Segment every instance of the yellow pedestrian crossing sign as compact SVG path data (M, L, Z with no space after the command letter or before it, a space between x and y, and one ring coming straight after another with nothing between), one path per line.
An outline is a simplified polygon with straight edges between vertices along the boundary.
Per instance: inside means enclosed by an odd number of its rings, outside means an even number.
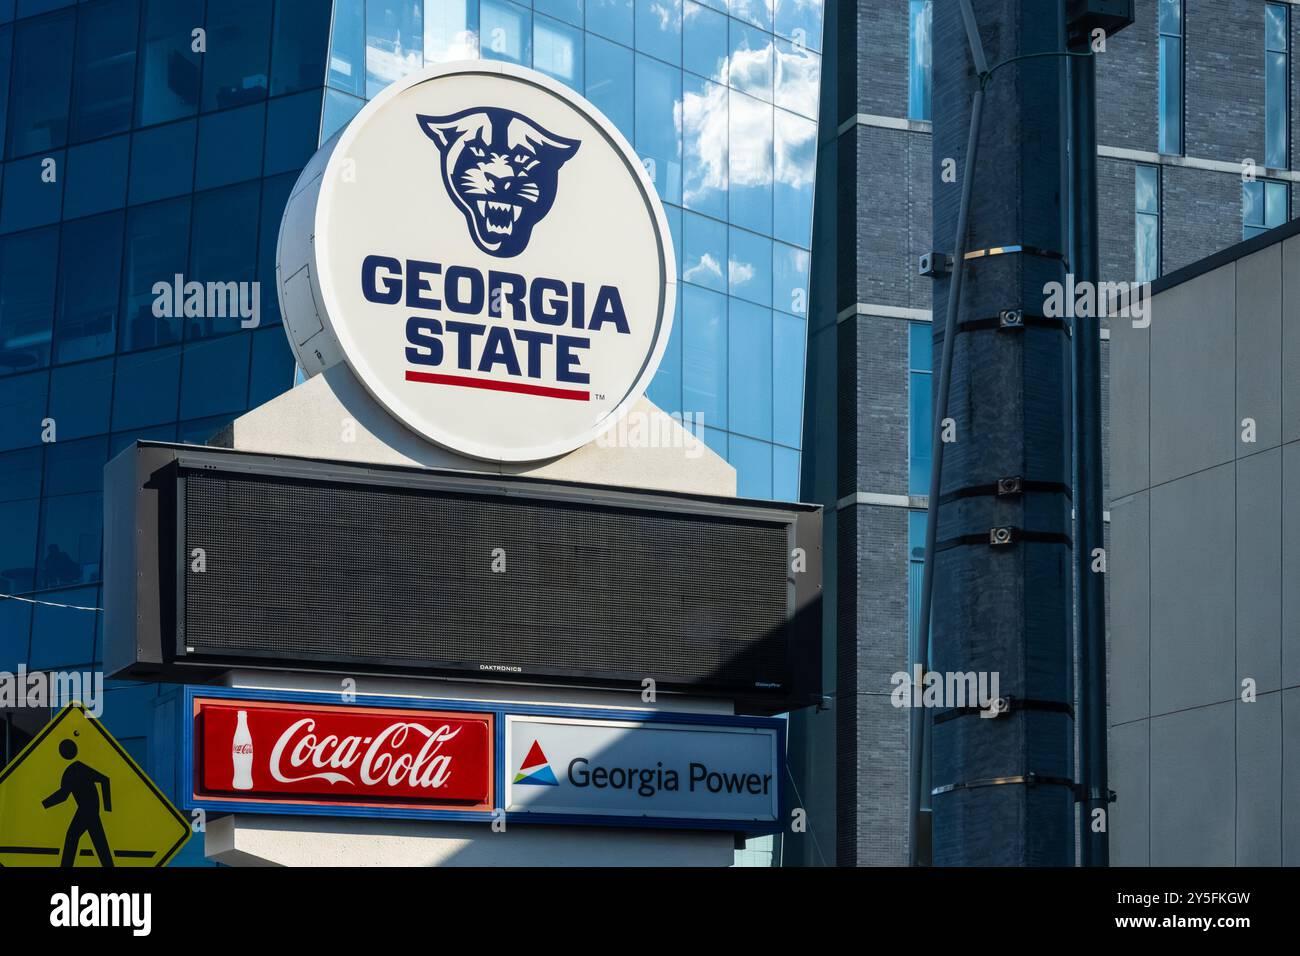
M190 826L116 740L76 702L66 706L0 773L0 866L164 866L192 835Z

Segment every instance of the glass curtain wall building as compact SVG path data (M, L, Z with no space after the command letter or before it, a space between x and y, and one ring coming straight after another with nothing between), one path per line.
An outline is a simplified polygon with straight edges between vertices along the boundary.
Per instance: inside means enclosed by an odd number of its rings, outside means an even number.
M278 314L274 281L275 239L287 195L308 157L388 84L428 63L484 57L532 66L583 93L606 113L636 148L663 199L677 249L680 290L674 336L649 395L660 407L702 423L706 442L736 467L741 495L798 498L823 0L403 0L0 0L0 526L0 593L41 603L0 598L0 668L89 668L100 658L101 469L106 460L135 438L203 442L233 418L292 386L293 366ZM103 719L143 766L162 774L150 756L154 685L112 684ZM168 290L185 281L237 283L256 291L257 316L189 317L167 308ZM771 845L751 843L747 862L769 862ZM5 717L11 750L23 741L23 729ZM201 861L201 844L193 840L180 862Z

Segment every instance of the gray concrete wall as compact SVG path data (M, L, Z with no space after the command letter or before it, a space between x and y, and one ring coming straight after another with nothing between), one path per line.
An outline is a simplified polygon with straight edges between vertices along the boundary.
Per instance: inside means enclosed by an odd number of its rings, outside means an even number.
M1119 796L1112 810L1111 855L1114 865L1300 865L1300 627L1300 246L1298 236L1237 258L1155 295L1149 329L1111 323L1111 531L1110 784ZM1254 441L1245 440L1244 419L1254 421Z

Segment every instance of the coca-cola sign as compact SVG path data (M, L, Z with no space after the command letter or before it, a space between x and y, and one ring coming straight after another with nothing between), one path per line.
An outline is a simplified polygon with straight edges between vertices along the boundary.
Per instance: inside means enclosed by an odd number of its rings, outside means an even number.
M317 706L260 701L196 699L195 704L196 738L201 747L196 764L196 795L248 799L476 809L492 806L493 714L327 705Z

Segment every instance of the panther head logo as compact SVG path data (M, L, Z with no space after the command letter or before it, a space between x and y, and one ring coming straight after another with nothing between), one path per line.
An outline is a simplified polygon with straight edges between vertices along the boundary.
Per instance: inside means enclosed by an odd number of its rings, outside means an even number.
M524 252L535 226L547 215L555 201L559 168L575 154L581 142L551 133L523 115L503 108L481 107L444 116L416 115L421 127L439 148L443 181L448 193L465 216L473 241L483 252L506 259Z

